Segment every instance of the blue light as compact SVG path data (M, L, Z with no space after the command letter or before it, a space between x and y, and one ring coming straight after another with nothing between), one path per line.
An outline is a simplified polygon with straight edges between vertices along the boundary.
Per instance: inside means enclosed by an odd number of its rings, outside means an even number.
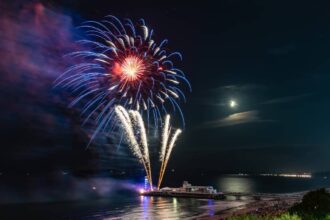
M208 212L209 216L214 216L215 212L214 205L214 201L212 199L208 199L208 203L207 208L208 206Z
M148 190L149 182L147 176L145 176L144 181L144 189L147 190Z

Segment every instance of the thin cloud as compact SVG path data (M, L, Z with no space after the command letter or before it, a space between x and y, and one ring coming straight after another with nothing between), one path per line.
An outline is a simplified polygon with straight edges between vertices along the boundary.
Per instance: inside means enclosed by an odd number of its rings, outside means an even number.
M303 99L307 97L311 96L315 93L306 93L302 94L291 96L282 97L268 100L260 104L268 105L269 104L277 104L286 103L298 100Z
M257 84L238 84L236 85L232 84L230 85L226 85L211 89L211 91L215 91L230 92L244 92L254 90L262 90L267 88L263 85Z
M205 127L209 128L224 127L232 126L236 125L249 123L264 122L269 122L273 120L266 120L261 118L258 111L257 110L253 110L251 111L240 112L238 113L232 114L224 118L206 123L205 126Z
M254 84L248 83L246 84L233 84L225 85L209 89L200 97L194 97L192 102L202 105L217 106L227 106L228 102L231 97L236 100L241 97L247 96L252 93L256 91L260 92L266 90L267 88L266 86L259 84Z

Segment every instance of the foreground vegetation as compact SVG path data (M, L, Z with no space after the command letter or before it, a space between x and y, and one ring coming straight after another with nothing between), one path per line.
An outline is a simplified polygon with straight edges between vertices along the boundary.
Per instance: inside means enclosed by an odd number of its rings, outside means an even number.
M295 205L288 210L288 213L277 216L267 216L267 213L263 213L262 215L249 215L233 217L229 218L229 220L330 220L330 193L323 189L318 190L309 192L303 198L301 203Z
M289 209L290 214L294 213L298 215L304 219L329 219L330 213L330 193L328 192L324 189L318 189L320 190L313 191L306 194L303 198L302 202L296 205Z
M318 218L314 216L306 216L306 215L303 217L297 215L283 214L283 215L275 217L268 216L264 216L248 215L246 216L232 217L227 220L330 220L330 215L322 217L323 218Z
M250 215L244 216L232 217L227 220L301 220L301 218L297 215L284 214L282 215L277 217L265 216Z

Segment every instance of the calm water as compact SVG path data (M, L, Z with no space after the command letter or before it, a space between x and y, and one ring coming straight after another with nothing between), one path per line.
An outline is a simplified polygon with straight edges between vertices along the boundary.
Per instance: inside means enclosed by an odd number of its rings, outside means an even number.
M46 203L42 203L14 205L2 205L0 208L0 219L46 219L50 220L54 219L59 220L63 219L80 220L131 219L179 219L192 217L201 214L206 214L212 216L215 212L215 205L219 205L227 203L224 201L220 201L193 199L163 198L142 197L133 192L122 191L112 195L107 198L74 202ZM222 191L229 192L255 192L282 193L302 191L322 187L330 187L330 180L319 177L308 179L273 177L254 177L223 176L215 178L192 180L194 184L212 185Z
M271 193L286 193L303 191L318 188L326 187L330 187L330 178L324 179L323 177L307 178L295 178L275 177L249 176L245 177L235 176L224 176L222 177L212 179L211 184L221 191L226 192L248 192Z

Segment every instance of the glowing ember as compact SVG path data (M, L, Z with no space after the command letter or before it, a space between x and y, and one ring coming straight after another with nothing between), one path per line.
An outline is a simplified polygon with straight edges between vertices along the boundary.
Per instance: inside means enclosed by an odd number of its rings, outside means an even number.
M135 56L129 56L125 58L121 64L117 63L116 62L113 68L113 72L118 75L120 75L127 81L133 81L140 78L143 74L146 69L143 60Z

